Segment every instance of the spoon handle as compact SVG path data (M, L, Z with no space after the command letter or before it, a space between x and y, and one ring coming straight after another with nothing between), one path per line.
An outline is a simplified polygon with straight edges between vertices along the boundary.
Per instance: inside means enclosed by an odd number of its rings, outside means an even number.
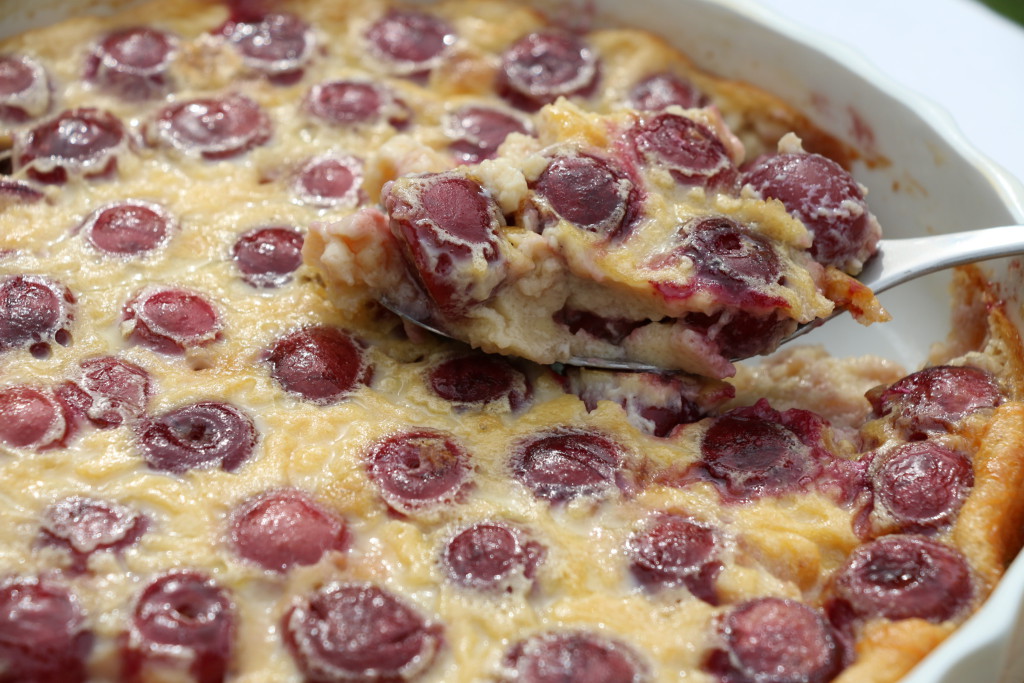
M1007 226L912 238L881 240L878 254L865 266L858 279L875 292L879 293L905 282L930 273L956 266L996 258L1024 254L1024 226L1020 225Z

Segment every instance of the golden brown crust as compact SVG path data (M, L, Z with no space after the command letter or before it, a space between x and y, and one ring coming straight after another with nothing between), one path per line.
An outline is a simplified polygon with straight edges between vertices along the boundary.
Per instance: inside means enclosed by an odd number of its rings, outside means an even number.
M866 626L856 648L857 660L835 679L833 683L891 683L900 679L907 673L952 632L952 627L947 625L937 625L918 619L909 619L897 622L877 621Z

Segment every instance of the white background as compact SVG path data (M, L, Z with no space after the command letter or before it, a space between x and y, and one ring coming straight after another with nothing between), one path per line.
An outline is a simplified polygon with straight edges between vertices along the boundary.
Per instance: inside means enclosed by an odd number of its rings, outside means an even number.
M1024 183L1024 29L972 0L759 0L761 4L805 29L840 42L853 49L898 84L937 103L949 112L969 142Z

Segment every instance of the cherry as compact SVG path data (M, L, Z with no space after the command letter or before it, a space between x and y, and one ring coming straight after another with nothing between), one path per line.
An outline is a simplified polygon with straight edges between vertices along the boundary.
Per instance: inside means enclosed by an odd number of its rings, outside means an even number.
M123 319L129 324L128 338L133 342L159 353L171 355L181 354L188 349L209 345L220 338L221 322L217 311L204 295L188 290L169 287L149 286L124 305Z
M44 357L48 355L51 341L67 347L72 341L68 329L74 316L75 298L67 287L48 277L35 275L9 275L0 280L0 352L27 346L35 357Z
M314 116L330 124L338 126L351 126L363 124L371 124L383 119L396 128L400 128L408 122L410 111L386 86L367 81L336 80L313 86L305 98L304 105L307 111Z
M448 173L403 178L386 187L383 199L389 218L391 231L400 242L407 260L426 293L442 313L449 316L460 316L470 307L488 299L503 281L507 273L507 263L500 247L504 218L494 198L475 180ZM487 273L482 277L476 272L486 262Z
M561 430L539 433L525 440L515 448L510 462L513 476L530 489L536 496L554 503L560 503L582 496L600 497L617 485L624 457L620 446L603 435L593 432L567 428Z
M86 419L99 429L113 428L142 417L153 391L152 378L146 370L132 363L113 357L98 357L83 361L74 380L65 383L57 389L57 394L76 419Z
M535 635L514 645L506 655L503 667L506 671L506 679L524 683L639 683L647 678L646 671L637 653L624 643L584 631L550 631Z
M662 113L643 119L633 127L629 134L638 153L647 164L667 169L679 184L726 190L733 186L738 177L738 171L732 161L724 144L710 128L687 117L671 113Z
M834 593L839 600L847 604L854 614L866 619L880 617L894 620L918 618L937 623L951 619L962 611L974 596L969 567L959 551L926 537L895 534L885 536L857 548L834 577Z
M49 110L51 102L51 93L47 72L41 63L34 59L24 55L0 54L0 121L11 123L22 123L45 114Z
M690 82L679 75L664 72L653 74L641 80L630 90L627 100L629 107L636 110L657 111L663 110L672 105L676 105L685 109L702 107L707 105L709 99Z
M532 32L521 38L504 52L501 59L501 68L496 86L499 94L517 108L534 111L562 96L589 95L596 85L599 69L598 57L589 46L574 34L555 30Z
M648 264L654 268L674 266L684 257L693 263L693 271L689 279L683 283L658 281L654 284L665 297L683 299L710 291L722 305L756 311L763 314L786 304L781 298L765 294L762 290L767 286L779 282L782 276L782 266L778 255L767 239L749 230L727 216L706 216L694 219L680 226L677 238L679 246L671 253L654 256Z
M952 522L974 481L972 463L962 454L930 441L921 441L904 444L876 461L872 478L873 489L878 505L888 513L901 531L918 533L936 529Z
M760 315L740 310L724 310L711 315L696 312L688 313L681 320L687 328L699 331L706 339L714 344L722 356L729 359L742 359L773 351L784 337L796 329L797 324L794 320L775 313Z
M818 154L789 153L772 156L760 160L742 176L742 184L748 184L765 198L777 199L812 232L814 239L809 253L817 261L843 269L849 268L852 262L864 262L876 251L879 235L874 227L861 189L849 174L834 161Z
M0 178L0 211L11 205L18 204L32 204L40 201L45 198L45 194L38 188L32 184L24 181L7 178Z
M314 501L306 494L297 490L279 490L264 493L248 499L236 507L229 522L231 544L235 552L244 559L270 571L285 572L294 566L315 564L328 551L345 551L349 535L344 521Z
M176 39L165 31L145 26L138 26L119 29L109 34L96 44L87 58L85 77L103 89L129 100L139 100L162 95L170 89L168 71L176 46Z
M536 568L545 555L545 549L541 544L524 539L522 532L502 522L480 522L463 529L450 539L443 552L442 561L448 576L459 585L478 591L515 590L518 582L532 582Z
M195 469L218 467L229 472L234 472L252 456L257 440L257 433L251 418L235 406L227 403L208 401L186 405L142 421L136 428L138 442L144 458L152 469L179 474Z
M93 635L85 626L85 619L76 597L66 588L48 579L19 577L0 582L0 681L7 683L85 683L89 678L86 664L93 644Z
M326 683L330 681L393 681L410 680L429 668L442 642L441 626L430 624L412 607L396 595L371 584L335 584L326 586L299 600L285 615L282 628L286 645L306 680L312 683Z
M1003 401L1003 396L994 378L987 371L971 366L933 366L908 375L886 388L876 388L866 394L877 417L893 414L893 424L911 439L921 439L931 432L953 431L960 420L973 412L997 406Z
M229 94L221 96L178 101L166 106L157 113L154 126L156 139L161 143L186 153L199 156L209 160L222 160L237 156L257 146L263 145L270 139L272 130L269 117L257 103L244 95Z
M251 21L229 21L222 29L222 33L241 55L246 66L269 75L272 82L282 85L290 85L302 77L303 69L312 59L316 46L315 35L307 22L290 13L268 13Z
M16 137L14 142L13 161L15 170L25 169L29 178L42 183L63 184L71 177L98 178L111 176L117 170L117 154L127 141L127 132L122 122L114 115L104 110L85 107L62 112L56 117L41 123Z
M469 486L471 468L468 454L451 436L445 433L422 429L401 432L378 441L369 449L366 458L370 478L375 482L386 504L398 513L409 514L425 508L434 508L458 501Z
M530 392L530 386L526 376L504 357L491 355L476 354L456 356L442 361L428 371L427 384L437 396L451 402L459 408L489 404L507 399L510 409L516 410L522 406Z
M457 161L464 164L475 164L486 159L494 158L499 147L511 133L529 134L529 129L526 122L518 116L500 109L479 105L466 105L449 114L445 122L446 133L454 141L449 145Z
M282 286L292 279L292 273L302 264L303 235L294 228L282 226L273 226L254 229L242 234L233 246L233 257L246 282L252 286L265 288Z
M235 609L227 592L211 579L194 570L176 570L156 578L144 588L135 606L130 631L124 641L122 680L133 683L149 680L186 680L193 680L199 683L220 683L227 678L234 646L235 630Z
M139 200L123 200L103 206L92 213L80 226L80 230L89 244L104 253L122 256L136 256L153 250L164 244L176 227L176 222L165 208L155 203Z
M683 586L700 599L713 605L719 604L713 582L722 568L722 563L716 560L716 532L712 527L685 515L670 513L659 516L643 530L631 536L627 544L627 553L630 559L630 569L634 577L648 590Z
M49 390L26 386L15 385L0 389L0 439L0 443L16 448L31 448L37 450L63 446L70 435L71 430L59 401Z
M312 158L302 166L295 178L292 189L302 203L325 208L354 208L360 203L363 178L363 163L358 159L348 155L329 153Z
M298 330L277 341L271 349L267 359L271 366L271 375L286 390L314 403L328 404L342 399L355 390L371 381L373 369L366 359L361 346L346 333L334 328L317 326Z
M369 27L365 34L371 53L392 73L399 75L416 75L426 72L442 59L456 39L453 28L446 21L432 14L413 10L390 9Z
M638 190L625 173L613 167L610 162L592 156L580 155L555 157L534 183L532 189L547 200L553 210L564 219L582 229L610 239L628 231L640 216L639 197Z
M728 414L715 420L705 433L701 445L703 466L710 479L728 498L746 500L779 495L805 485L819 473L820 467L811 455L810 448L803 444L795 433L781 424L755 416Z
M81 573L86 572L88 559L94 553L100 551L121 552L138 541L148 528L149 521L146 516L122 504L81 496L71 496L48 506L43 513L41 531L43 543L65 549L72 555L72 572Z
M725 649L712 650L704 668L722 680L731 683L827 683L843 668L842 652L838 637L820 612L800 602L774 597L764 597L747 601L732 608L718 621L718 630Z

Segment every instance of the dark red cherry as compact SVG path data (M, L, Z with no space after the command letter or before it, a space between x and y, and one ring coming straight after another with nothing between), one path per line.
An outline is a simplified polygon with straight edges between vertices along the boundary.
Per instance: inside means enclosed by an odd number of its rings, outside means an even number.
M186 153L200 156L209 160L222 160L236 156L269 141L272 131L270 118L256 102L246 96L237 94L229 94L220 96L178 101L166 106L157 113L153 127L153 136L161 143Z
M962 454L930 441L919 441L905 444L877 459L873 468L872 484L877 506L891 517L901 532L923 532L944 526L952 522L974 481L973 467L969 459Z
M383 119L396 128L407 124L411 112L386 86L367 81L336 80L313 86L305 98L304 105L307 111L315 117L335 126L349 126L374 123Z
M219 468L233 473L252 456L257 440L257 431L250 417L236 407L227 403L208 401L186 405L141 421L136 428L138 444L147 463L153 469L179 474L194 469Z
M690 82L679 75L664 72L654 74L643 79L634 86L628 94L627 103L632 109L651 111L659 111L673 105L679 106L685 109L707 106L708 98L702 93Z
M363 163L358 159L348 155L328 153L314 158L304 164L295 177L293 188L300 201L307 204L320 207L354 208L360 203L363 178Z
M483 591L504 590L511 593L517 587L531 582L537 566L545 554L545 548L538 543L526 539L521 531L501 522L480 522L462 530L449 540L442 555L442 561L448 576L458 584L467 588Z
M496 86L499 94L516 107L530 111L536 110L562 96L588 95L596 85L599 69L599 60L594 51L579 37L571 33L554 30L546 30L527 34L507 49L502 55L501 68Z
M510 133L529 134L529 129L526 122L517 116L502 110L481 105L466 105L452 112L446 119L446 133L454 141L449 145L457 161L466 164L475 164L495 156L498 148Z
M426 381L434 394L460 407L480 406L507 399L510 409L515 410L522 406L530 392L530 385L526 376L504 357L489 355L476 354L451 357L430 368Z
M395 511L407 514L457 502L470 484L471 467L468 453L447 433L423 429L403 432L384 438L373 445L365 456L370 477L377 485L384 500Z
M130 630L125 639L122 657L122 680L131 683L153 680L188 680L200 683L221 683L226 680L230 669L236 630L234 606L226 590L196 570L175 570L155 579L144 588L135 606Z
M708 292L724 305L740 307L749 312L754 311L762 315L786 304L783 299L763 292L764 287L778 283L782 275L782 266L778 255L768 240L725 216L710 216L694 219L680 227L677 237L679 245L673 252L653 257L649 263L654 268L676 266L682 256L693 263L693 271L688 280L681 282L656 282L655 286L665 297L683 299Z
M137 26L119 29L107 35L95 45L86 62L85 77L105 90L130 100L139 100L162 95L170 89L169 67L176 47L176 39L167 32L147 26Z
M85 683L90 680L87 663L93 644L93 634L86 628L85 619L76 597L66 588L47 579L19 577L0 582L0 681L7 683Z
M47 73L42 64L35 59L22 55L0 55L0 121L11 123L23 123L29 120L43 115L49 110L52 98Z
M507 652L503 665L504 680L513 680L519 683L639 683L647 679L646 669L637 653L630 647L622 642L586 631L552 631L539 634L518 642Z
M454 30L447 22L433 14L414 10L390 9L368 28L366 35L371 54L379 60L389 72L400 75L413 75L423 73L437 64L456 40Z
M19 385L0 388L0 442L14 448L29 448L40 450L64 445L71 432L61 404L51 391L45 389Z
M518 444L514 449L510 463L513 476L533 491L536 496L554 503L560 503L582 496L600 497L607 494L617 486L624 458L620 445L598 433L572 429L537 434Z
M55 341L65 347L71 343L69 328L74 316L75 298L67 287L48 277L36 275L9 275L0 280L0 352L27 346L35 357L44 357L48 355L50 342Z
M819 473L820 467L811 455L810 450L792 431L781 424L758 417L732 414L717 418L705 432L701 445L702 460L708 476L729 498L742 500L778 495L805 486Z
M233 257L245 281L255 287L278 287L290 281L294 272L302 263L303 234L291 227L275 226L254 229L242 234L235 243L232 251Z
M29 178L41 183L62 184L72 177L97 178L111 176L117 170L117 154L125 145L127 134L125 127L117 117L107 111L93 108L79 108L64 112L15 137L13 159L15 170L24 169Z
M284 572L294 566L315 564L326 552L343 551L347 548L349 534L344 520L314 501L306 494L297 490L277 490L258 495L243 502L234 509L229 524L231 545L239 556L269 571Z
M244 63L251 68L267 74L273 82L283 85L289 85L300 79L304 68L312 58L316 47L315 35L307 22L292 13L265 13L252 21L229 21L221 31L241 55Z
M642 120L629 132L637 151L648 165L667 169L679 184L725 190L731 189L738 177L738 171L732 161L724 144L710 128L687 117L671 113L663 113Z
M149 286L125 305L123 318L128 324L128 336L131 341L157 352L170 355L181 354L187 349L205 346L219 339L221 326L220 316L205 296L197 292L171 287Z
M630 560L630 569L634 577L647 589L654 590L661 588L685 587L698 598L714 605L719 604L714 582L722 567L722 563L716 560L717 550L716 532L712 527L688 516L677 514L665 514L658 517L643 530L633 535L627 543L627 550Z
M843 659L838 637L820 612L800 602L774 597L752 599L734 607L718 620L718 632L724 647L712 651L704 668L727 683L827 683L843 668Z
M402 246L407 260L425 291L442 313L451 316L461 316L470 307L488 299L505 278L507 263L500 247L504 218L494 198L475 180L452 174L430 174L396 181L385 188L383 203L388 213L391 230ZM488 264L488 273L481 279L474 271L482 260Z
M564 219L582 229L607 238L615 237L628 230L639 217L639 191L625 173L613 167L609 161L581 154L572 156L561 156L553 159L535 182L532 189L547 200L553 210Z
M44 199L45 195L39 188L28 182L6 178L0 178L0 211L10 206L18 204L33 204Z
M928 433L954 430L957 422L973 412L1000 405L1004 398L993 376L986 371L972 366L933 366L904 377L888 387L875 389L866 394L877 416L893 415L893 422L909 439L922 439Z
M310 401L325 404L341 400L360 386L369 383L372 377L373 369L365 357L362 346L346 333L331 327L310 327L292 333L278 340L270 350L267 359L271 366L271 375L286 390Z
M770 352L777 348L780 342L797 328L796 320L775 313L755 314L740 310L724 310L711 315L694 312L684 315L681 320L687 328L698 331L709 341L715 344L722 356L728 359L742 359Z
M57 394L77 419L86 419L98 428L113 428L142 416L153 393L153 383L150 374L144 369L130 362L109 356L89 359L82 362L78 372L72 380L65 383L57 389Z
M937 623L953 618L962 612L974 595L969 567L963 555L956 549L922 536L893 534L885 536L857 548L834 577L833 591L837 599L847 604L854 614L865 619L880 617L894 620L918 618Z
M176 227L176 222L165 208L155 203L139 200L123 200L100 207L84 221L80 228L85 239L94 247L104 253L122 256L136 256L153 250L164 244Z
M817 261L843 269L852 261L866 261L877 249L878 236L872 228L869 211L860 188L847 171L832 160L817 154L790 153L771 156L760 160L743 175L742 182L748 184L765 198L777 199L812 232L814 239L809 253Z
M71 554L73 571L86 572L88 559L94 553L100 551L120 552L137 542L147 529L149 521L146 516L124 505L114 502L81 496L71 496L48 506L43 513L41 529L43 543L65 549Z
M322 588L298 600L285 615L282 628L286 646L306 680L317 683L332 681L401 681L414 679L430 667L441 644L443 632L440 626L428 623L418 611L396 595L371 584L334 584Z

